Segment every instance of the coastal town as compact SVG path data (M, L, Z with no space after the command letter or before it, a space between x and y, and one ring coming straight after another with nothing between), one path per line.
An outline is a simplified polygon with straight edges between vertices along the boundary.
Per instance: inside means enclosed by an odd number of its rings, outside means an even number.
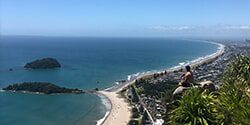
M105 119L100 124L108 125L113 124L120 124L120 122L130 125L163 125L168 124L169 114L170 109L176 104L176 100L173 96L173 92L176 88L180 79L184 72L184 65L190 65L194 74L195 82L198 83L210 81L215 85L215 90L219 89L221 84L223 84L221 80L226 69L230 62L239 56L250 55L250 43L247 41L212 41L220 46L218 51L213 55L205 58L199 61L182 65L174 69L170 69L159 72L150 72L143 74L131 75L129 80L121 80L117 81L117 86L103 90L99 91L98 87L94 90L87 91L78 89L71 89L57 86L53 84L49 83L25 83L9 85L9 86L3 89L3 90L23 92L40 93L48 94L59 93L77 94L86 93L93 93L100 94L106 98L111 105L110 111L105 115Z
M0 125L250 125L250 0L107 0L0 0Z
M168 116L168 108L175 104L173 100L172 94L177 85L180 80L180 76L184 73L182 67L171 72L167 70L165 71L156 73L135 79L133 83L123 87L119 86L116 88L114 87L115 92L120 92L124 99L125 97L131 108L131 120L126 124L135 125L139 124L148 125L162 125L167 124ZM222 54L216 57L205 61L198 65L191 65L193 69L194 75L195 80L197 83L207 81L212 81L216 88L218 90L221 84L222 84L221 79L226 70L226 68L232 59L233 60L236 56L243 55L250 55L250 43L246 41L213 41L224 45L223 52ZM123 81L123 86L128 83ZM117 89L122 87L122 90ZM112 89L107 91L112 92Z

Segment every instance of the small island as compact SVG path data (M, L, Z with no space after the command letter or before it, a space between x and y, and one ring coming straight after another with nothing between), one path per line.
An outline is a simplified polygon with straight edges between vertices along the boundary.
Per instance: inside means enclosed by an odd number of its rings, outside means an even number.
M27 92L31 92L47 94L52 94L63 93L67 93L78 94L85 93L85 91L78 89L77 88L73 89L62 87L56 85L51 83L41 82L26 82L22 83L19 83L7 86L8 87L3 88L3 90L10 91L16 91L23 92L23 91Z
M56 68L60 68L61 66L60 64L56 59L52 58L42 58L44 59L40 59L27 63L24 67L24 68L35 69L47 69Z

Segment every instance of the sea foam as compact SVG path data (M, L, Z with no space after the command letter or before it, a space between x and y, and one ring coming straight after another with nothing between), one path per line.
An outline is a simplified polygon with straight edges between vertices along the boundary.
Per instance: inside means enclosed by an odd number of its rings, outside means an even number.
M108 98L101 94L98 94L98 95L101 99L102 103L105 107L107 111L106 112L104 116L105 117L103 117L100 119L96 121L96 125L100 125L103 124L103 123L110 113L112 106L110 100Z

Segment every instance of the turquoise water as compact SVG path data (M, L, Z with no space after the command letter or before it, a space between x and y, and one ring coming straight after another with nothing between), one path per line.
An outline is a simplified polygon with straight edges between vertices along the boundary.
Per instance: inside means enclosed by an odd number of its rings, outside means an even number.
M181 62L189 61L199 57L214 53L217 49L217 45L189 40L170 39L162 38L84 38L62 37L23 37L5 36L0 38L0 87L4 87L12 83L28 81L37 81L50 82L67 87L77 87L85 89L102 88L106 88L115 85L115 80L127 79L127 75L150 70L168 68L177 65ZM96 120L102 118L106 112L105 107L98 96L86 94L84 95L38 95L2 92L0 94L0 124L17 125L49 125L47 124L56 125L95 124ZM25 63L42 57L54 57L62 64L62 68L49 70L26 70L22 68ZM11 67L14 71L8 71Z
M83 123L87 125L96 123L93 119L93 115L96 118L101 118L105 112L105 107L99 105L101 100L97 96L88 94L74 95L42 95L14 93L5 92L0 94L1 101L0 106L1 107L0 111L1 111L0 115L1 125L60 125L83 125Z

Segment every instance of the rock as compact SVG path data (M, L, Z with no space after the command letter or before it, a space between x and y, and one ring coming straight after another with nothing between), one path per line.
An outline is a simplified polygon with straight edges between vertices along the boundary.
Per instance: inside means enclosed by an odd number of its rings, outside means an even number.
M206 89L210 91L215 91L216 89L216 88L213 82L211 81L205 81L200 83L201 87L201 88Z
M213 82L211 81L206 81L198 83L198 86L195 87L199 87L203 89L201 90L205 90L214 91L216 90L216 88ZM191 88L192 87L186 87L180 86L176 88L173 93L173 97L175 98L180 95L182 95L183 92Z
M174 90L173 95L174 98L180 95L182 95L183 92L191 88L192 87L186 87L180 86L178 87Z
M37 69L47 69L56 68L60 68L61 66L60 64L56 59L52 58L42 58L44 59L39 59L26 64L24 67L24 68Z

